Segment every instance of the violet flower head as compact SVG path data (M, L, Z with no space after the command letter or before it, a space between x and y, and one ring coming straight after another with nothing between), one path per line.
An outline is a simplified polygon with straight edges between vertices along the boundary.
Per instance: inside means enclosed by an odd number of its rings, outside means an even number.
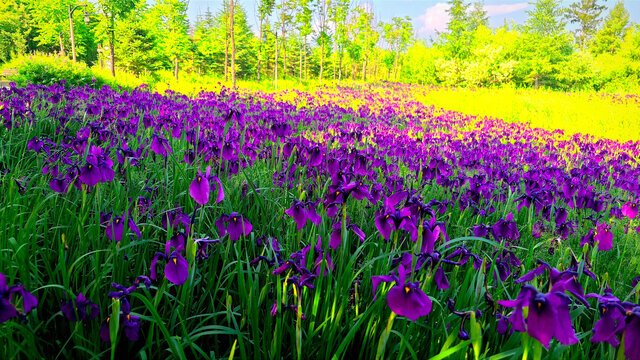
M61 309L62 312L68 320L73 322L80 321L84 321L85 319L92 320L98 316L99 312L99 308L96 304L92 302L81 293L79 293L76 298L71 300L63 299Z
M228 233L230 236L230 240L236 241L242 236L246 236L250 234L253 229L252 224L242 215L236 212L234 212L229 215L224 214L216 221L216 225L220 234L221 238Z
M532 337L538 340L544 347L548 349L551 340L554 336L562 345L571 345L578 342L571 321L569 306L571 302L567 296L559 292L552 292L545 294L540 292L532 286L524 285L516 300L506 300L498 301L498 304L505 307L515 308L509 319L515 331L526 332ZM528 316L525 323L523 308L528 307Z
M404 266L400 265L397 279L394 275L384 276L372 276L374 294L381 282L388 282L395 281L396 285L390 289L387 295L387 303L390 308L395 314L406 317L415 322L420 317L428 315L431 311L432 307L432 303L430 299L419 287L419 282L406 282L406 278L407 272Z
M638 206L636 202L628 202L622 206L621 210L622 214L630 219L635 219L638 214Z
M317 226L320 225L322 219L317 213L315 209L320 200L313 202L304 202L296 200L295 199L293 204L290 208L285 210L285 214L292 217L297 226L298 231L303 229L306 224L307 220L309 220Z
M181 285L185 283L189 275L189 265L186 259L177 251L173 251L168 255L158 252L155 255L151 262L150 277L153 280L157 279L157 263L160 259L164 259L166 263L164 270L165 277L171 282L176 285Z
M16 285L9 287L5 275L0 272L0 323L3 323L19 315L28 313L38 305L38 300L29 292L25 290L23 285ZM22 299L23 312L19 311L12 302L14 294L20 296Z
M205 174L199 171L196 177L190 185L189 190L189 194L198 204L203 205L207 204L209 202L210 192L210 183L209 183L211 167L208 166ZM220 203L224 198L224 191L221 182L218 177L214 176L213 175L212 179L217 182L218 186L217 194L216 203Z

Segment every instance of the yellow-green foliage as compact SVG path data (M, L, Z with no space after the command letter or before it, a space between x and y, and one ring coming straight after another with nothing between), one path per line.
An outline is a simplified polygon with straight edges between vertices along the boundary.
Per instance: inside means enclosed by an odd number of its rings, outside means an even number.
M493 117L513 122L526 122L532 126L550 130L561 129L568 133L585 133L606 138L623 141L640 139L640 104L631 101L624 103L614 102L611 98L593 93L567 93L544 90L523 90L506 87L504 88L482 89L452 88L433 89L423 92L415 92L415 100L448 110L458 111L466 114Z

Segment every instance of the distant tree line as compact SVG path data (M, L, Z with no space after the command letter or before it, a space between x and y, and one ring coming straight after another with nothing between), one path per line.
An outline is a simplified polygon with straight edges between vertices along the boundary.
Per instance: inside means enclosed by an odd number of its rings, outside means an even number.
M152 74L161 70L170 71L177 80L181 74L218 76L235 83L235 79L341 80L346 79L369 81L384 80L434 85L479 87L510 83L519 86L571 89L636 88L640 77L640 26L631 23L623 2L619 1L608 10L599 0L578 0L565 9L556 0L537 0L529 4L525 24L506 23L491 29L482 1L471 3L464 0L449 0L449 22L446 29L429 40L418 40L409 17L396 17L385 23L377 20L370 6L356 5L350 0L256 0L256 29L251 29L247 21L247 11L235 0L223 0L219 9L209 9L192 24L187 20L187 0L99 0L91 2L77 2L70 0L3 0L0 4L0 62L9 61L12 57L37 51L70 56L69 7L84 3L90 16L88 25L83 20L84 6L74 13L75 42L79 61L110 68L115 77L118 69L140 74ZM576 31L568 31L569 22Z

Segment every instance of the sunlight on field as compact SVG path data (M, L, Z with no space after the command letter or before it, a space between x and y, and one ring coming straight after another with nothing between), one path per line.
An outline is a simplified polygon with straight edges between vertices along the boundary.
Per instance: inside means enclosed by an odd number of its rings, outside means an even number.
M594 94L566 93L538 90L517 90L509 88L500 89L444 89L415 93L416 100L431 105L448 110L461 112L466 114L498 118L511 122L525 122L532 126L551 130L560 129L570 133L583 133L621 141L636 140L640 139L640 105L632 100L625 103L615 103L612 99Z

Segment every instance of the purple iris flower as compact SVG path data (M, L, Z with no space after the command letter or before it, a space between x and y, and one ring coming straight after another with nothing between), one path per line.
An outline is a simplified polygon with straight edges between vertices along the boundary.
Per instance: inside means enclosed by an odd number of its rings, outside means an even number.
M227 140L228 141L225 141L222 147L221 154L221 158L225 160L231 161L232 160L236 160L237 158L236 151L237 153L237 144L235 141L231 141Z
M578 300L588 307L589 305L586 301L584 291L581 285L577 280L575 271L569 270L561 271L552 267L547 263L541 260L538 260L538 267L515 280L516 283L521 283L530 281L548 271L549 273L549 279L550 285L555 291L562 292L567 291L573 295Z
M80 169L79 175L79 179L83 182L82 183L88 186L93 186L102 181L102 175L98 166L95 164L88 162Z
M106 236L111 240L116 242L120 242L122 240L124 233L125 216L124 213L121 217L108 215L111 217L106 220ZM141 233L139 229L133 220L130 217L127 221L129 228L132 232L136 234L139 240L141 239Z
M493 225L492 229L495 236L497 239L504 238L510 240L515 240L519 239L520 235L516 224L513 220L513 214L509 213L505 219L500 219Z
M315 167L319 166L322 162L323 158L323 154L322 149L321 149L317 146L315 147L309 151L309 166L314 167Z
M124 329L124 333L128 340L134 342L139 339L139 332L141 324L139 317L131 314L129 301L125 298L120 299L121 303L120 323ZM109 316L102 322L100 330L100 337L105 342L110 342L110 325L111 317Z
M449 260L454 259L458 259L457 264L459 266L465 265L471 258L472 260L473 266L475 270L480 270L483 262L481 258L476 254L467 249L465 245L461 245L445 258L445 259Z
M224 214L215 222L219 232L221 238L229 232L230 240L234 241L238 240L242 236L247 236L251 232L253 228L251 223L242 215L236 212L234 212L229 215Z
M582 237L580 245L582 247L586 244L590 244L591 247L598 246L598 251L607 251L613 249L613 234L610 225L605 222L602 223L598 221L595 229L591 229L586 235Z
M336 221L332 227L333 229L330 239L329 246L330 247L335 250L341 245L342 241L342 225L341 221ZM351 229L357 235L361 242L365 241L366 236L362 230L355 224L350 222L349 218L347 215L346 226L347 231Z
M603 295L593 294L587 294L586 298L597 298L599 303L598 307L600 318L594 325L593 334L590 340L591 342L596 343L605 341L615 347L619 346L620 342L615 334L622 332L625 327L625 309L619 299L613 295L610 288L605 288Z
M4 323L10 319L20 315L28 313L38 305L38 300L29 292L25 290L23 285L16 285L9 287L7 283L7 280L4 274L0 273L0 323ZM22 298L23 312L21 312L12 304L14 294L18 295Z
M432 308L432 303L430 299L419 287L419 282L406 282L406 278L407 272L404 266L400 265L398 271L398 278L394 275L382 276L372 276L374 299L375 301L375 294L378 287L382 282L394 282L397 284L390 289L387 295L387 303L391 310L398 315L406 317L415 322L420 317L428 315Z
M638 206L636 202L628 202L622 206L621 211L622 214L630 219L635 219L638 214Z
M165 277L171 282L176 285L181 285L185 283L189 275L189 264L179 251L174 251L167 255L157 252L151 262L151 274L150 278L153 280L157 279L157 263L161 257L166 263L164 270Z
M88 299L80 292L75 299L68 300L64 299L62 301L61 311L69 321L84 321L85 319L92 320L98 316L99 312L99 307Z
M307 220L309 220L318 227L322 221L321 217L317 213L315 209L318 204L319 204L320 200L314 202L310 201L309 202L305 202L294 200L293 205L289 209L285 210L285 213L293 218L297 226L297 230L302 230L306 224Z
M198 169L198 174L191 184L189 188L189 194L198 204L203 205L207 204L209 200L210 190L209 180L211 168L210 165L207 169L205 174L202 174ZM216 203L221 202L224 198L224 191L221 183L217 176L213 176L213 180L217 182L218 186L218 190L217 194Z
M155 133L152 138L151 144L150 146L152 151L157 154L163 156L167 156L168 153L172 153L172 149L169 144L166 138L159 136Z
M41 140L37 137L33 137L32 139L27 142L27 148L28 150L32 150L38 153L42 150L43 145L43 141Z
M69 184L65 178L52 178L49 183L50 188L54 191L60 193L64 193L68 192Z
M526 332L532 337L538 340L544 347L548 349L551 339L555 336L562 345L571 345L579 342L572 327L569 306L571 302L568 296L552 288L550 292L546 294L540 292L532 286L524 285L516 300L506 300L498 301L499 305L515 309L509 319L515 331ZM528 306L528 316L525 322L523 309Z

